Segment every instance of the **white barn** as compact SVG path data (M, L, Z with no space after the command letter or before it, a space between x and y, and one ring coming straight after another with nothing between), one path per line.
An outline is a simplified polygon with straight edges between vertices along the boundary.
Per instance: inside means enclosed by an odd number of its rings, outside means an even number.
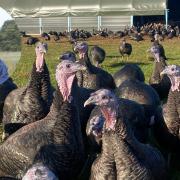
M70 30L76 28L82 28L91 31L94 27L94 29L107 28L115 31L120 30L125 28L123 27L132 25L133 21L133 16L136 15L142 16L143 15L162 15L167 14L167 4L166 0L101 0L61 0L53 0L49 1L43 0L30 0L32 1L24 0L1 0L1 7L5 9L15 20L21 31L25 31L31 34L38 34L42 32L47 32L51 30L58 31Z

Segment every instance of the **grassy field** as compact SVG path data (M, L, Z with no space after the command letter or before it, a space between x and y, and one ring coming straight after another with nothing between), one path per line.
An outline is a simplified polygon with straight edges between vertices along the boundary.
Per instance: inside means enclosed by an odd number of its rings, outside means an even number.
M147 83L152 71L152 61L147 60L147 55L146 51L151 45L151 41L147 38L143 41L138 43L127 39L127 41L131 43L133 47L133 51L128 61L127 61L125 57L122 61L118 49L120 39L101 39L103 38L96 39L92 38L87 41L91 48L92 45L98 45L105 49L106 53L106 58L102 66L106 70L112 74L121 68L124 64L129 63L137 63L142 69L145 75L146 81ZM24 38L22 41L22 48L21 57L17 64L14 73L13 68L9 71L13 72L12 77L17 85L20 87L26 85L29 78L30 70L31 72L32 65L35 59L35 52L34 50L35 46L28 46L23 43L25 40ZM72 46L66 39L62 39L59 43L52 42L48 42L48 52L45 59L46 59L50 73L52 84L55 85L55 68L59 61L59 55L68 50L72 51ZM175 39L171 40L166 40L162 43L165 49L166 55L168 59L168 64L176 64L180 65L180 39ZM171 179L176 180L180 179L180 175L176 174L175 175L174 171ZM1 137L1 131L0 134ZM0 56L1 58L1 53ZM13 65L13 60L12 63Z
M137 63L142 69L144 73L146 78L147 83L152 71L152 62L147 60L147 55L146 50L150 47L151 43L149 39L138 43L133 41L126 40L131 43L133 47L133 51L128 61L127 62L125 57L123 62L118 51L118 47L120 40L118 39L98 39L91 38L93 39L88 40L88 44L89 44L91 49L91 45L98 45L105 49L106 53L106 58L102 66L106 70L112 74L118 70L126 63ZM34 46L22 45L22 51L20 60L17 65L16 69L12 76L15 82L18 86L22 86L26 84L32 67L32 65L35 59L35 55ZM51 78L53 85L55 84L54 74L56 66L59 61L58 59L59 55L68 50L72 50L72 45L66 41L68 39L63 39L60 43L48 42L48 52L46 56L46 61L50 70ZM172 40L166 40L162 43L165 49L169 64L180 64L180 39L174 39Z

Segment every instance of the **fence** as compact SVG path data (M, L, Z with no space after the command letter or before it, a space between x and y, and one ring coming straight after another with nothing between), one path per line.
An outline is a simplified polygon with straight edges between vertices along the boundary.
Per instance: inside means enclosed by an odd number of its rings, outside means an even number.
M65 31L65 30L69 31L75 28L91 31L94 29L107 28L113 31L123 30L125 26L131 25L132 21L132 20L131 16L99 16L93 17L66 17L46 18L16 18L15 20L21 32L22 31L26 31L27 34L41 34L42 32L57 31Z

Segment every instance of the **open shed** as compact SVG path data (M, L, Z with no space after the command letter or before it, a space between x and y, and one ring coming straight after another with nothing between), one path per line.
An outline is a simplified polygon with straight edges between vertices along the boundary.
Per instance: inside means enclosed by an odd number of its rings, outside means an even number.
M25 31L32 34L38 34L43 31L47 31L51 30L60 31L67 30L69 31L74 28L82 28L88 30L96 29L105 28L115 31L122 29L126 26L133 25L133 16L160 15L167 14L167 4L166 0L127 0L88 0L50 0L52 1L44 0L33 0L29 1L25 0L1 0L1 7L5 9L15 20L20 30Z

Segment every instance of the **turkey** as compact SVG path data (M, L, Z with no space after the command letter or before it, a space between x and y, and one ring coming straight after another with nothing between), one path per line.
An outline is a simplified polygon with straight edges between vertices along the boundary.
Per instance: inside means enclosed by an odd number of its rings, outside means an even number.
M28 171L29 168L33 168L33 165L42 164L46 168L47 168L56 176L60 179L73 180L77 177L81 170L84 162L84 149L82 140L81 127L79 119L77 102L79 97L77 95L77 84L75 80L74 82L76 72L81 69L82 70L86 68L83 65L69 61L63 61L57 66L56 73L56 79L58 86L54 96L53 102L51 106L50 111L47 116L43 119L29 124L23 127L10 136L7 140L3 142L0 147L0 176L7 176L19 178L21 179Z
M170 39L174 38L175 36L175 31L172 27L168 33L167 38Z
M164 47L160 44L158 40L156 40L152 42L152 45L150 49L149 50L149 51L153 56L155 60L160 61L160 59L168 60L167 59L165 53Z
M156 109L160 104L160 100L158 95L154 89L150 86L144 83L137 80L125 80L117 89L117 94L119 97L127 99L132 100L142 105L143 105L145 111L145 115L148 120L149 118L149 124L152 125L151 118L154 114L156 110Z
M80 63L86 66L87 70L84 72L83 73L80 71L77 73L78 83L79 86L82 87L94 90L101 88L115 89L116 88L115 83L112 76L107 72L100 68L96 67L93 65L91 63L88 56L88 45L84 42L80 42L82 43L77 43L75 46L75 50L78 51L80 59L79 60Z
M60 40L60 36L58 34L54 34L53 37L54 41L56 42Z
M104 50L105 49L100 48L102 47L97 46L93 46L90 51L90 57L91 63L97 67L99 67L102 62L104 61L106 54Z
M119 106L117 97L110 91L105 89L101 89L92 94L90 98L85 102L85 105L92 104L98 105L105 119L104 128L103 126L102 148L103 148L101 153L98 157L93 164L91 171L91 180L117 179L166 179L166 164L164 159L160 152L155 148L151 147L150 145L146 145L141 143L134 137L133 132L126 118L122 117L119 111L120 106Z
M119 37L120 38L124 37L125 35L126 34L122 31L117 31L116 33L115 31L115 36Z
M143 73L141 69L138 65L134 64L127 64L125 65L118 71L113 75L113 77L115 81L117 87L119 87L123 81L128 80L126 79L131 79L136 80L134 79L144 82L145 78Z
M81 123L82 130L84 141L85 143L87 142L86 137L86 133L85 131L87 122L91 112L94 107L95 106L90 106L84 107L84 102L89 98L90 94L94 92L94 90L85 88L83 87L78 87L78 91L77 96L80 97L78 101L78 106L80 110L79 114ZM75 62L75 54L73 52L69 51L67 51L62 54L60 58L62 62L63 61L67 60L70 61ZM84 145L86 146L87 144Z
M151 136L153 135L155 139L159 146L166 156L167 162L168 162L168 166L172 171L172 169L176 169L179 170L180 168L180 154L179 156L180 148L180 140L179 136L173 134L171 130L170 131L168 127L170 125L165 122L166 111L165 106L164 104L163 111L161 107L157 109L157 111L155 115L154 122L155 122L152 128L151 135Z
M41 35L42 39L43 38L45 39L43 40L50 41L51 38L50 37L47 33L43 32Z
M30 35L27 35L25 31L20 31L20 36L23 37L30 37Z
M101 151L102 139L102 133L104 121L104 117L103 117L99 108L97 107L95 107L92 111L88 120L86 127L86 133L88 140L89 148L89 152L93 154L95 153L99 153ZM86 107L88 107L87 105Z
M58 33L59 32L54 31L50 31L49 33L52 37L53 36L54 41L57 42L59 39L60 41L60 37Z
M29 169L28 170L24 177L23 176L22 180L58 180L58 179L55 174L51 171L45 166L42 164L38 163L36 164L35 164Z
M161 52L160 54L160 48L157 46L151 48L151 53L153 54L154 58L154 65L152 74L149 80L149 84L155 89L159 96L162 101L165 98L167 98L170 88L171 84L170 85L170 81L166 74L165 76L161 77L160 74L165 68L167 65L165 58Z
M162 59L167 60L167 57L166 57L164 48L162 44L160 44L158 40L151 40L152 43L151 48L150 47L147 51L147 56L148 60L153 61L154 61L154 58L156 61L160 61Z
M165 108L164 118L167 126L169 130L169 132L180 139L180 101L180 66L176 65L168 65L170 66L166 66L166 68L161 72L161 76L162 75L166 74L169 78L171 82L171 87L168 95L167 104Z
M93 108L90 108L84 107L84 103L89 97L92 92L94 92L94 90L89 89L82 87L78 87L79 98L80 97L82 98L78 100L79 104L79 108L81 109L80 112L80 117L81 115L84 117L79 118L85 122L85 124L87 123L87 119L89 118L90 113L92 109ZM68 52L64 52L60 57L61 62L62 61L66 60L74 62L76 61L76 57L74 53L70 51L66 51Z
M11 134L24 125L41 119L45 117L48 113L52 102L52 98L53 98L51 85L50 81L49 72L45 62L44 55L46 53L47 49L47 44L44 44L39 42L36 46L35 51L36 49L36 60L33 66L30 80L27 86L22 88L18 88L18 89L11 92L5 100L3 114L4 114L3 119L4 138L8 137Z
M141 142L144 143L146 143L148 139L148 132L149 122L145 117L145 113L143 107L139 104L133 101L127 99L119 98L118 99L118 104L120 108L119 109L119 113L121 116L122 117L128 120L132 128L136 138ZM103 116L101 112L99 107L95 107L91 113L90 117L87 124L86 131L89 140L90 148L91 146L93 152L99 152L101 148L102 138L102 132L104 121L105 121Z
M178 136L174 136L169 130L167 126L163 116L166 114L160 106L159 108L157 108L154 118L154 122L155 122L153 126L152 127L152 131L154 136L156 140L160 146L162 148L168 152L175 153L179 154L180 150L180 140Z
M64 52L61 56L60 54L59 60L63 61L64 60L69 60L75 62L76 60L76 56L73 52L69 51Z
M13 82L11 78L10 78L8 73L8 69L4 62L0 59L0 123L2 122L3 114L3 112L4 102L9 93L13 90L17 88L17 87Z
M176 37L179 37L180 33L180 29L179 26L175 26L175 29L174 27Z
M154 39L160 41L164 41L164 36L159 34L159 32L155 32Z
M34 45L40 40L38 38L34 37L29 37L26 42L27 45Z
M124 38L120 44L119 48L119 52L123 60L125 54L127 55L127 59L128 61L130 54L131 56L132 50L132 46L129 42L128 44Z
M136 33L130 36L130 40L131 39L138 42L143 40L143 38L141 34L136 32Z

